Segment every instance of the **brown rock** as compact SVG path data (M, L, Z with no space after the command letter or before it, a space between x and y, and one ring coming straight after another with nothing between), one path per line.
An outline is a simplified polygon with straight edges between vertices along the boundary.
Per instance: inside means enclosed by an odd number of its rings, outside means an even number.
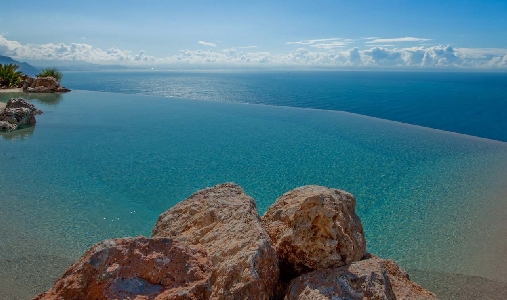
M33 87L28 87L25 91L25 92L32 93L51 93L55 92L55 91L43 86L38 86L40 87L31 88Z
M270 207L262 218L263 225L273 242L280 259L282 273L288 274L291 279L305 271L324 268L335 268L361 259L365 255L366 245L363 230L359 217L355 213L355 198L345 191L317 186L304 186L288 192L283 195Z
M202 245L206 250L213 264L212 289L211 299L269 299L278 279L279 271L276 253L268 236L261 225L254 200L243 192L242 188L232 183L227 183L198 191L172 208L160 215L152 233L153 237L171 237L192 245Z
M397 265L394 261L390 260L381 260L381 262L387 271L388 273L392 288L397 300L412 299L426 299L430 300L437 299L434 293L427 291L419 285L410 280L407 272Z
M71 266L49 291L38 296L33 300L86 300L119 299L158 300L181 299L208 299L210 292L211 266L204 250L195 247L191 248L173 240L165 238L151 239L140 237L120 239L107 240L97 244L90 248L75 264Z
M30 88L44 87L48 89L49 90L56 90L60 85L56 79L53 77L50 76L46 77L41 77L35 78L31 84Z
M314 300L327 299L337 299L364 300L368 299L385 300L398 300L421 299L433 300L437 299L435 295L410 281L406 273L402 270L392 261L373 258L355 262L350 265L332 269L323 269L304 274L291 281L285 300L301 300L310 299Z

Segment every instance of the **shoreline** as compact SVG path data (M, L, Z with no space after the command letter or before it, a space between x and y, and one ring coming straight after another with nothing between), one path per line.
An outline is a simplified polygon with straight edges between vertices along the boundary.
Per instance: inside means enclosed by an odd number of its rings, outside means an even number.
M23 92L22 88L12 88L8 89L0 89L0 93L21 93Z

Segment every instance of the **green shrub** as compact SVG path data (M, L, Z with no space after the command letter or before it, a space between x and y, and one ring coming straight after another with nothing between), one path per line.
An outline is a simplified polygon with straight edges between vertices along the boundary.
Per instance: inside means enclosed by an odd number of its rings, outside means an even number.
M38 77L46 77L50 76L56 79L56 81L60 82L61 78L63 77L63 73L60 71L55 67L46 67L48 68L43 68L40 73L35 76Z
M5 82L8 88L9 87L16 87L21 81L22 72L16 70L20 67L14 64L6 64L4 65L0 64L0 81Z

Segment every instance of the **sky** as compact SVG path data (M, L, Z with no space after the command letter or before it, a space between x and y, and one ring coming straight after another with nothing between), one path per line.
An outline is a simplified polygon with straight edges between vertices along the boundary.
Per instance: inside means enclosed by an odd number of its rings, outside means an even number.
M311 67L336 68L416 68L489 69L507 70L507 1L401 0L312 0L269 0L244 1L240 0L182 0L178 1L162 0L127 1L111 0L65 1L55 0L48 2L29 0L22 1L2 0L0 12L0 54L37 64L73 64L81 62L116 65L175 67L183 66L230 67Z

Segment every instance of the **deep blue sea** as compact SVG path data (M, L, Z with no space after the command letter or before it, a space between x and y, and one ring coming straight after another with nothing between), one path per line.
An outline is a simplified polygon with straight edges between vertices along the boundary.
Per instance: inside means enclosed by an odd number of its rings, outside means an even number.
M48 288L59 275L91 245L106 238L143 235L149 236L158 215L199 189L229 181L238 183L254 198L261 214L283 193L302 185L315 184L343 189L356 195L358 212L364 227L369 251L382 257L394 259L409 270L472 275L496 279L507 278L507 238L507 164L506 109L505 74L322 72L281 73L99 72L68 72L62 84L74 90L66 94L0 94L0 101L22 96L45 112L37 118L37 126L10 133L0 133L0 293L0 299L26 299Z
M158 71L126 72L67 72L62 83L73 89L147 95L223 102L246 103L345 111L385 119L507 142L507 73L407 72L250 72L164 72Z

